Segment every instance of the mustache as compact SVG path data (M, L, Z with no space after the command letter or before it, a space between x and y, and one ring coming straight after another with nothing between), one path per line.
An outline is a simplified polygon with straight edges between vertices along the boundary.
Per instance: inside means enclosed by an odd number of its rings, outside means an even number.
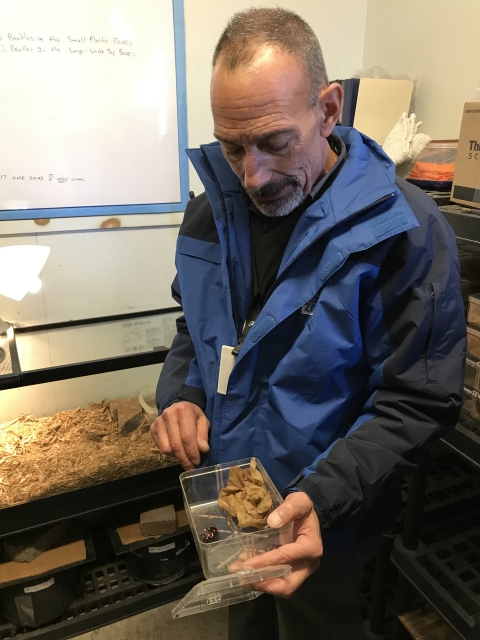
M286 187L291 185L296 188L300 187L299 180L294 176L286 176L286 177L276 182L270 182L263 186L258 190L254 191L247 189L246 190L249 195L252 199L257 198L261 199L271 197L276 195L282 191Z

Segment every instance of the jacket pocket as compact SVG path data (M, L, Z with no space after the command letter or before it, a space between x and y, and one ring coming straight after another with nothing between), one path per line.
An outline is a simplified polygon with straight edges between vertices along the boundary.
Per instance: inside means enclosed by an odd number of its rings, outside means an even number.
M439 327L441 323L441 301L442 291L440 282L436 281L430 284L430 321L425 350L425 363L427 382L429 383L437 381L435 361Z
M179 236L177 242L177 253L182 255L200 259L215 264L222 264L222 253L220 244L196 239L186 236Z

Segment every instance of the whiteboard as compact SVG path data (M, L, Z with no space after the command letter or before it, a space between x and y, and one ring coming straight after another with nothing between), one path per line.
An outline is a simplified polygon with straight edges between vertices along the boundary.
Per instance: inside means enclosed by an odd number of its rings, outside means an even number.
M188 174L185 154L186 136L183 4L178 0L0 0L0 219L184 210L188 192Z

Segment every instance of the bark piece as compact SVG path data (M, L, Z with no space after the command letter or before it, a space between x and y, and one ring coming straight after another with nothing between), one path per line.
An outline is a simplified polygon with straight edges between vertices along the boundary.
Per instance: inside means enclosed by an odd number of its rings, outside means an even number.
M13 561L27 563L31 562L45 551L52 547L67 533L68 527L68 523L62 522L46 529L36 530L15 536L3 541L4 550L8 558Z
M140 518L140 529L143 536L155 536L174 533L177 528L176 513L173 505L166 506L141 513Z
M118 398L109 402L112 419L118 423L119 430L122 435L126 435L138 427L141 421L140 419L143 415L141 406L137 397L131 398Z

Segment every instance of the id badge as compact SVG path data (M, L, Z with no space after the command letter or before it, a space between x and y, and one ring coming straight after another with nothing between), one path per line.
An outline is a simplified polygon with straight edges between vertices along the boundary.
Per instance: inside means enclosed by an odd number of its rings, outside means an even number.
M232 354L233 347L224 345L221 350L221 354L219 372L217 390L218 394L226 395L230 375L236 360L236 356Z

